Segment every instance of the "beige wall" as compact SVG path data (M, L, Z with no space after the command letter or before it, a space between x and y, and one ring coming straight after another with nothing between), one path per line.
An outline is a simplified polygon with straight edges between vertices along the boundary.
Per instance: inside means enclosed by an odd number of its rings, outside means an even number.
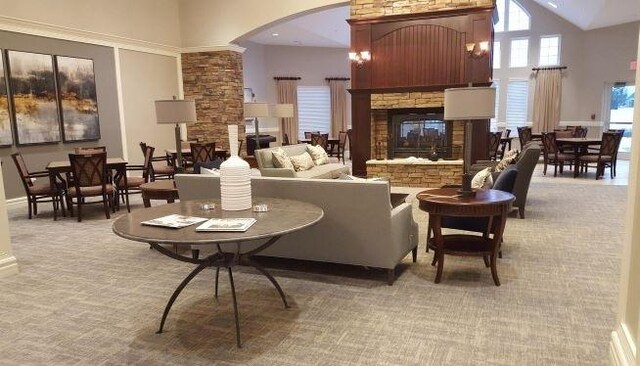
M170 99L174 96L179 97L178 63L175 57L164 56L132 51L120 50L122 91L126 138L126 146L128 154L128 161L134 164L143 164L143 156L139 146L139 142L144 142L156 148L155 156L164 155L164 150L168 148L175 148L174 129L172 125L158 125L156 121L154 101L162 99Z
M180 46L180 35L177 0L112 0L108 1L98 0L78 0L50 1L42 0L0 0L0 17L10 17L76 29L162 44L176 46Z
M17 272L17 266L15 257L13 257L10 239L8 218L2 174L2 170L0 168L0 277Z
M239 37L277 20L314 9L325 7L348 5L350 1L338 0L273 0L269 1L261 0L236 0L232 1L194 0L180 0L180 24L183 47L210 46L225 46Z

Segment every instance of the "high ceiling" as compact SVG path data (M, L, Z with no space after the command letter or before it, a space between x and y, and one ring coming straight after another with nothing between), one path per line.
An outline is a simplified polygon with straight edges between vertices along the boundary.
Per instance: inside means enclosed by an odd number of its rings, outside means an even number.
M276 24L246 38L246 40L261 44L321 47L348 48L350 43L349 27L345 20L349 18L349 6L343 6L306 15ZM532 0L584 30L588 30L616 25L640 20L640 0ZM551 7L550 2L556 4L557 8Z

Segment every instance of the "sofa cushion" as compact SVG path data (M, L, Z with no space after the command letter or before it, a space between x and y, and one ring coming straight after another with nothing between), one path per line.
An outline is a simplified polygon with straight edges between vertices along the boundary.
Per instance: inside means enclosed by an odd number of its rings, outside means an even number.
M313 178L326 179L330 179L334 178L333 172L335 168L334 164L324 164L326 165L316 166L312 169L304 171L296 171L296 177L301 178Z
M282 148L277 148L272 150L272 160L274 167L278 168L282 168L293 169L294 167L292 163L290 158Z
M305 151L303 154L298 155L289 157L291 161L296 172L305 171L310 169L314 167L315 165L309 153Z
M472 189L478 189L485 190L490 188L493 184L493 180L491 174L492 169L488 167L482 170L475 175L472 180L471 185Z
M315 165L323 165L328 163L329 159L328 155L323 147L319 145L313 146L308 144L307 149L308 153L310 154L313 160Z

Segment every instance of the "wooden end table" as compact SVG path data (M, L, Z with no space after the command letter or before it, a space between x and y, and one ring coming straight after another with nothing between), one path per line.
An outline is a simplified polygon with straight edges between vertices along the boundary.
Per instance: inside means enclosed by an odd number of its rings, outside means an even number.
M178 192L174 180L158 180L156 181L142 184L140 187L142 194L143 201L145 209L151 207L150 200L165 200L169 203L173 203L177 199L179 199Z
M428 240L428 247L434 250L434 260L438 262L435 283L440 283L442 275L445 254L465 256L482 256L485 260L489 256L492 276L496 286L500 286L496 265L497 256L499 252L507 217L515 198L513 194L497 190L478 191L475 197L460 197L457 193L459 188L440 188L421 192L417 196L420 209L429 213L429 224L434 233L434 237ZM493 234L493 239L487 235L442 235L442 216L469 217L489 217L488 232Z

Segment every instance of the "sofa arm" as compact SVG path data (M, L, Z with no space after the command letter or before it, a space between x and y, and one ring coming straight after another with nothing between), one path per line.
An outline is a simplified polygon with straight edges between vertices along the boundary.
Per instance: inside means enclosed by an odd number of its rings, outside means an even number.
M413 219L412 212L412 205L409 203L404 203L391 210L391 244L394 249L394 259L396 264L400 262L410 251L418 245L418 234L419 236L418 226Z
M281 168L261 168L260 172L262 176L275 177L283 177L294 178L295 176L295 172L293 169Z

